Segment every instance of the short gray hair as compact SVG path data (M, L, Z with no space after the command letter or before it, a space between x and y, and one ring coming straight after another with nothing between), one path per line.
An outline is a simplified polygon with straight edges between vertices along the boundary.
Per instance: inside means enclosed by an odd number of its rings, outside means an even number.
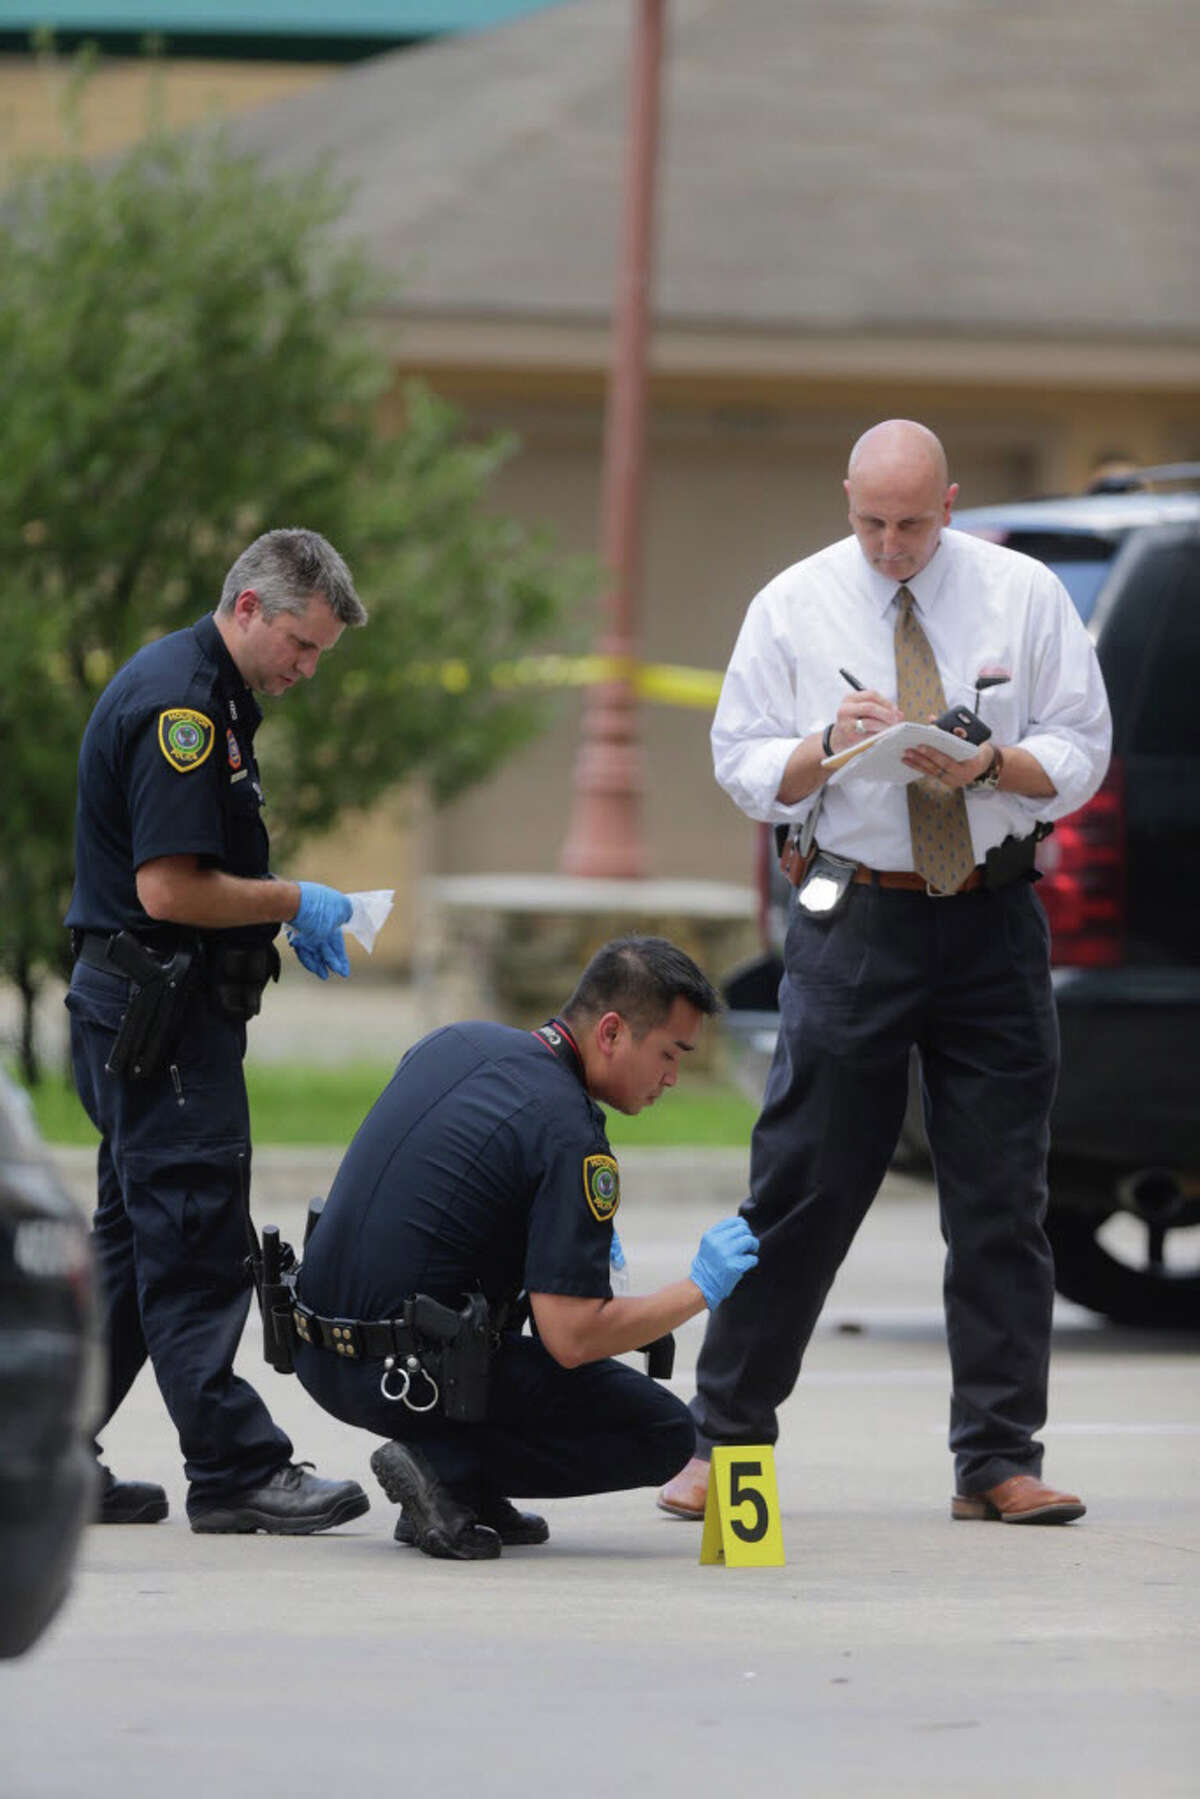
M343 625L364 625L368 614L357 594L347 565L328 541L318 533L304 528L282 528L263 533L241 553L226 575L217 612L231 614L239 593L251 588L258 596L265 620L283 613L303 615L313 594L322 593L334 617Z

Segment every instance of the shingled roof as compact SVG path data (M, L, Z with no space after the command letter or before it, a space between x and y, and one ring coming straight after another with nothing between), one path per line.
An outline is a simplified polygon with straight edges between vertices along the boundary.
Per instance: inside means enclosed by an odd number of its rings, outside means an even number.
M668 0L656 317L679 324L824 331L983 332L1196 342L1200 195L1196 135L1200 8L1191 0L878 0ZM610 311L616 257L632 15L631 0L576 0L490 32L384 56L348 71L302 101L275 105L238 122L236 135L280 166L325 158L357 187L347 224L402 287L402 307L426 313L595 321Z

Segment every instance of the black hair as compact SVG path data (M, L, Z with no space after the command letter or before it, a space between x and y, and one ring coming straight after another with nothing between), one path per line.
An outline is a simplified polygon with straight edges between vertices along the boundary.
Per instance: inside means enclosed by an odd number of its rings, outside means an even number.
M664 1022L677 999L685 1000L705 1016L712 1016L722 1008L719 995L692 959L669 940L648 936L631 936L607 942L591 957L562 1013L567 1021L593 1021L609 1011L617 1011L639 1038Z

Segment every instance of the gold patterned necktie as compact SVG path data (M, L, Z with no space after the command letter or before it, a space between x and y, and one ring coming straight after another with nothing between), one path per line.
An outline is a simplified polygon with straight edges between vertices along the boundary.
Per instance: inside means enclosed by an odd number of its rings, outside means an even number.
M964 796L962 789L949 789L927 776L909 783L906 788L914 867L931 888L942 894L957 891L975 864ZM903 584L896 595L899 611L895 632L898 706L908 720L927 722L947 709L944 690L930 644L915 615L913 593Z

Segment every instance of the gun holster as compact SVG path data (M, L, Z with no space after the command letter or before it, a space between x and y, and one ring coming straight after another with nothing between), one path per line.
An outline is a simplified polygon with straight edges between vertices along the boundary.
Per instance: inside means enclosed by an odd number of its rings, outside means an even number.
M178 949L166 960L151 952L129 933L119 931L109 941L106 953L108 964L129 979L132 988L106 1067L109 1073L141 1080L157 1074L166 1064L182 1023L190 989L189 976L194 958L190 950Z
M988 851L984 859L984 890L993 891L1023 878L1035 881L1041 878L1035 864L1037 844L1053 832L1053 824L1038 820L1029 836L1021 838L1011 835Z
M428 1364L440 1389L442 1412L446 1418L464 1423L479 1422L485 1417L490 1393L490 1372L494 1345L487 1300L482 1293L471 1293L460 1311L455 1311L420 1293L405 1303L405 1320L416 1342L423 1366Z

